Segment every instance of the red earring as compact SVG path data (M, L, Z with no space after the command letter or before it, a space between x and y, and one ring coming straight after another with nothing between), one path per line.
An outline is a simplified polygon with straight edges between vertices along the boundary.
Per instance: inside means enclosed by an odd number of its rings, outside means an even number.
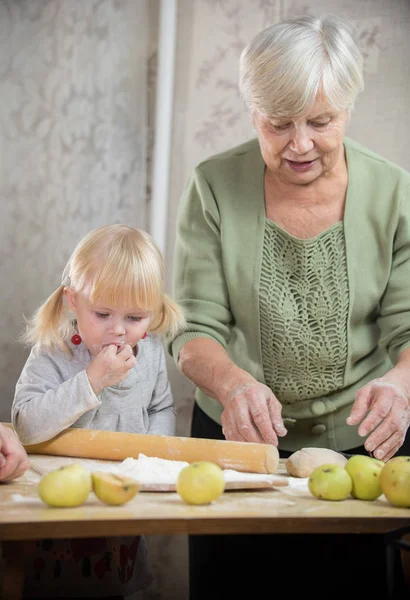
M147 332L145 332L142 337L141 339L145 339L147 336Z
M71 342L75 345L80 345L82 341L82 339L80 335L78 334L74 334L71 338Z

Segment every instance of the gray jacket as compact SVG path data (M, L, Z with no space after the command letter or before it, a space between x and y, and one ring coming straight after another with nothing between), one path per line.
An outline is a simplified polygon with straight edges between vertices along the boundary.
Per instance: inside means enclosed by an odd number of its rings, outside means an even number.
M12 407L12 419L13 425L22 443L26 445L39 443L50 439L65 429L71 427L163 435L174 435L176 423L174 404L167 373L163 346L160 338L154 335L150 335L138 343L137 363L126 379L116 385L106 388L97 397L93 392L86 373L86 369L92 360L92 356L83 344L76 346L70 343L73 353L72 357L61 350L45 351L37 346L33 347L16 385L15 395Z

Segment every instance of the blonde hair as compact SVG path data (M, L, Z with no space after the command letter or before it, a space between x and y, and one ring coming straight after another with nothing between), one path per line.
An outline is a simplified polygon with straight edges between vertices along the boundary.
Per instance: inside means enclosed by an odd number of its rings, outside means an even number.
M363 58L354 34L352 25L346 20L331 15L321 18L308 16L279 23L266 28L255 36L242 52L240 59L240 75L239 87L246 104L251 111L257 111L268 118L298 116L305 114L311 109L318 94L322 92L334 110L352 110L357 94L363 90Z
M96 301L120 308L136 307L153 313L148 330L152 333L168 332L173 336L185 327L185 320L180 307L164 293L164 265L161 253L151 236L144 231L120 224L115 224L98 228L88 233L79 243L74 250L64 269L61 284L47 299L27 322L26 330L22 337L22 341L28 344L39 344L44 347L56 346L68 350L67 342L75 331L75 321L65 302L64 293L65 286L77 293L82 292L92 304Z

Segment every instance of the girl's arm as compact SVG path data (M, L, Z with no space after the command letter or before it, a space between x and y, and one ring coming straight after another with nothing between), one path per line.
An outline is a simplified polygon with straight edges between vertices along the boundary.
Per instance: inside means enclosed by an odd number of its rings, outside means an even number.
M148 434L161 435L175 435L176 429L176 413L167 372L164 350L161 344L159 360L158 373L154 392L148 409L149 423Z
M81 370L69 378L65 377L67 360L61 351L53 354L44 352L35 347L31 352L18 381L12 406L12 422L21 442L25 445L29 445L47 441L74 423L85 413L90 411L90 420L101 403L91 388L85 369Z

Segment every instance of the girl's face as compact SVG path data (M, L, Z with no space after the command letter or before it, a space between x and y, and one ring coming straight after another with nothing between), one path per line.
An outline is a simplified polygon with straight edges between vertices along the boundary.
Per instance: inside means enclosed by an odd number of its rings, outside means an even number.
M70 308L76 315L78 331L83 342L94 357L106 346L114 344L118 347L127 344L134 348L147 330L151 319L151 314L145 310L134 308L118 308L110 306L91 303L82 293L78 293L66 288L65 293Z

